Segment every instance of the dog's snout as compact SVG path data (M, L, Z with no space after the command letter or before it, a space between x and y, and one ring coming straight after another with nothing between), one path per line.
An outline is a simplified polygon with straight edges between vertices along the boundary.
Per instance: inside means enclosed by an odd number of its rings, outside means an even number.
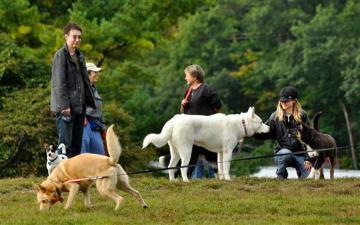
M47 203L40 203L40 205L39 210L42 211L46 211L50 209L51 207L51 205Z

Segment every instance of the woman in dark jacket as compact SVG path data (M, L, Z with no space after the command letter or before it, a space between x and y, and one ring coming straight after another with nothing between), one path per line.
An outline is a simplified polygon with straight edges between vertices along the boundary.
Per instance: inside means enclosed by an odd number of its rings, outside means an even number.
M202 68L198 65L190 65L184 70L185 74L185 79L189 87L185 94L184 98L181 102L181 110L184 114L197 115L211 115L218 112L222 105L220 100L217 94L211 87L204 83L204 72ZM208 170L208 177L210 178L214 177L214 169L208 161L213 161L213 162L217 160L217 153L211 152L204 148L199 146L194 145L192 151L191 158L189 164L192 165L197 162L192 178L201 178L205 177L205 168L209 169ZM193 170L193 167L190 167L187 172L191 174Z
M300 135L298 127L302 122L308 124L309 122L306 112L302 109L300 104L297 99L298 93L294 87L289 86L283 88L280 93L280 98L276 110L265 123L271 127L269 133L261 134L255 134L254 137L260 139L275 139L277 142L275 146L275 156L274 160L277 165L277 169L276 174L279 179L286 179L288 176L287 167L294 167L296 170L299 178L304 178L308 176L308 171L312 168L307 153L302 153L298 154L297 152L302 152L306 150L305 146L299 141Z

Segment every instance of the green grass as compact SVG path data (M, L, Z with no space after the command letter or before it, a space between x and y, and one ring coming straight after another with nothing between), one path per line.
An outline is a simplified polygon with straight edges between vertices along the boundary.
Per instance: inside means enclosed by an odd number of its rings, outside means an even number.
M132 176L130 181L133 187L141 192L145 200L149 205L149 209L143 209L133 197L126 193L118 191L125 198L123 204L118 211L114 210L115 204L112 200L100 196L94 187L92 190L92 201L95 207L91 209L83 208L83 198L81 194L77 196L75 205L69 210L63 210L64 203L56 204L49 212L39 212L35 192L32 187L32 182L40 182L45 178L21 178L0 180L0 224L39 224L43 225L48 224L56 225L61 224L166 224L289 224L360 224L360 183L358 179L343 179L319 181L309 180L292 180L280 181L273 179L237 178L230 182L215 180L193 180L189 183L177 182L171 182L164 178Z

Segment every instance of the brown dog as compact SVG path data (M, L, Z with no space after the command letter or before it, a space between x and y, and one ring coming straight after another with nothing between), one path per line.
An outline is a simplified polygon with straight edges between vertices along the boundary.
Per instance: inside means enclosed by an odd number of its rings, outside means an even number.
M331 166L330 171L330 178L333 179L334 177L334 171L336 164L336 155L337 147L335 139L330 135L319 132L318 121L321 112L315 114L313 121L314 128L311 127L303 123L301 129L301 138L304 143L311 147L309 152L310 160L313 166L309 175L308 178L316 178L314 179L324 178L322 167L327 157L329 158ZM329 149L322 151L316 151L316 149Z
M148 207L139 192L132 188L129 184L129 179L124 170L117 162L121 153L121 147L117 137L113 130L113 125L108 128L106 139L110 157L94 154L81 154L75 157L62 161L48 177L48 178L39 185L36 185L37 191L37 199L40 206L40 210L46 210L50 209L52 205L59 201L62 202L61 192L69 192L68 198L65 207L66 210L71 206L78 191L82 191L85 196L84 203L85 207L91 207L89 187L94 183L95 183L99 193L112 199L116 202L115 210L117 210L124 199L115 192L116 188L124 190L134 196L144 208Z

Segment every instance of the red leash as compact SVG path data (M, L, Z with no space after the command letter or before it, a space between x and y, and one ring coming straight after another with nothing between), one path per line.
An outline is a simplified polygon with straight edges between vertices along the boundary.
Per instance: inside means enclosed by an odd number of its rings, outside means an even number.
M73 183L82 182L80 181L94 180L106 178L110 177L108 176L94 176L90 177L84 178L71 179L64 182L64 184Z
M186 93L185 98L188 102L189 101L191 96L192 89L190 86ZM187 104L183 104L183 107L187 106L185 105Z

